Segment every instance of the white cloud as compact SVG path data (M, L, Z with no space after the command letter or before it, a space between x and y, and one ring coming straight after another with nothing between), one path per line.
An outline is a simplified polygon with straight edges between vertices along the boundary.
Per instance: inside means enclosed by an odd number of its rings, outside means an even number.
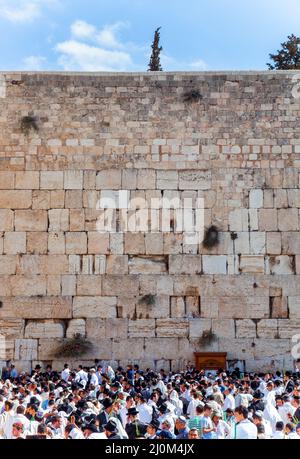
M197 59L192 61L183 61L162 53L161 56L161 61L163 69L163 70L168 71L204 71L208 69L208 65L202 60L201 59Z
M187 65L190 67L190 68L196 71L204 71L208 69L208 67L206 63L202 60L200 59L196 59L198 60L193 61Z
M95 35L96 35L97 31L96 27L86 22L81 20L76 20L71 26L71 32L72 36L81 39L94 39Z
M123 51L113 50L106 50L97 46L93 46L74 40L70 40L58 44L55 49L62 54L59 58L59 64L67 71L73 70L92 71L125 71L133 67L133 63L130 54Z
M24 58L22 62L23 62L23 68L24 70L33 71L39 71L43 69L44 64L47 60L45 57L41 56L29 56L25 58Z
M44 7L53 6L59 4L59 0L0 0L0 16L5 19L13 23L26 23L32 21L40 16Z

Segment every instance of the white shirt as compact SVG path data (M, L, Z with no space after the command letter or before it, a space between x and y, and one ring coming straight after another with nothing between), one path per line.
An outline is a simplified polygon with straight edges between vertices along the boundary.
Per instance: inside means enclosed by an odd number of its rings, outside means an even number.
M200 405L200 406L204 406L203 401L202 403L199 399L195 399L193 398L189 403L187 410L187 414L189 417L191 419L195 417L197 413L196 412L196 407Z
M235 408L235 399L233 395L231 394L230 394L226 396L223 406L223 411L226 411L228 409L234 410Z
M257 428L249 419L245 419L240 422L241 423L236 424L236 439L257 439Z
M67 382L69 378L70 373L70 369L68 368L67 368L63 370L61 374L61 378L65 381Z
M151 407L145 403L139 404L137 408L139 412L139 421L145 424L149 424L150 423L152 419L152 415L153 411Z

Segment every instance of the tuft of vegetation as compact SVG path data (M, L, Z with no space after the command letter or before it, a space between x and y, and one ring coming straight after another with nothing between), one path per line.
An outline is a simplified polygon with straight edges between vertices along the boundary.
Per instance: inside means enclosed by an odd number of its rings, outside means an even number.
M153 42L151 48L152 46L152 53L150 59L150 61L148 67L148 71L161 71L163 70L161 65L160 58L160 54L163 49L160 45L160 31L161 27L160 27L155 30L155 32Z
M145 304L149 306L152 306L156 304L156 296L152 294L146 294L148 295L144 295L139 301L139 304Z
M274 62L266 64L270 70L300 70L300 38L292 34L287 37L287 42L281 43L281 49L277 50L277 54L270 54L269 57Z
M210 249L218 245L219 243L219 230L216 225L211 225L210 227L205 230L204 238L202 244L204 248L209 249Z
M200 337L198 341L200 346L205 346L210 344L216 340L216 335L212 332L211 328L210 330L204 330L201 337Z
M24 135L28 136L31 130L38 132L39 128L38 129L37 119L36 117L28 116L24 116L21 120L21 130Z
M183 97L185 103L186 102L199 102L202 98L202 97L201 93L197 90L193 90L186 92Z
M60 345L56 351L55 356L57 359L62 357L67 358L80 357L86 354L93 349L93 344L80 334L76 334L71 338L67 339Z

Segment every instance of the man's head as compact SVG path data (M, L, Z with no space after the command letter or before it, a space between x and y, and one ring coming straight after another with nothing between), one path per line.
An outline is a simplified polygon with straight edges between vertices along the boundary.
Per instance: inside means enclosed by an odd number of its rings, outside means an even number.
M235 409L234 414L237 421L238 422L242 422L240 421L244 420L248 418L248 409L243 406L240 406Z
M195 439L199 439L199 434L197 429L196 428L192 428L189 432L188 435L188 439L194 440Z
M24 433L24 425L20 422L15 422L12 426L12 433L13 437L18 438Z
M203 411L204 416L209 417L211 417L212 412L212 408L211 406L206 404L204 407L204 413Z
M176 429L180 431L180 430L184 430L185 429L187 425L187 421L185 417L183 416L179 416L176 420L175 425Z

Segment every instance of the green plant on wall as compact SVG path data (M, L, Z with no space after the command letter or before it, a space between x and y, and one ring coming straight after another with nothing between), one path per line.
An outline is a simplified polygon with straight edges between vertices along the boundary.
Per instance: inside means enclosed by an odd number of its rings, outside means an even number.
M38 126L36 117L30 116L24 116L21 120L21 131L24 135L28 136L31 130L38 132Z
M204 330L201 336L198 341L199 345L200 346L204 346L209 345L215 341L217 337L216 336L212 331L211 329L209 330Z
M55 355L56 358L63 357L67 358L83 356L93 349L93 344L80 334L75 334L72 338L66 339L57 349Z
M139 301L139 304L145 304L151 306L155 305L156 303L156 296L152 294L146 294L148 295L144 295Z

